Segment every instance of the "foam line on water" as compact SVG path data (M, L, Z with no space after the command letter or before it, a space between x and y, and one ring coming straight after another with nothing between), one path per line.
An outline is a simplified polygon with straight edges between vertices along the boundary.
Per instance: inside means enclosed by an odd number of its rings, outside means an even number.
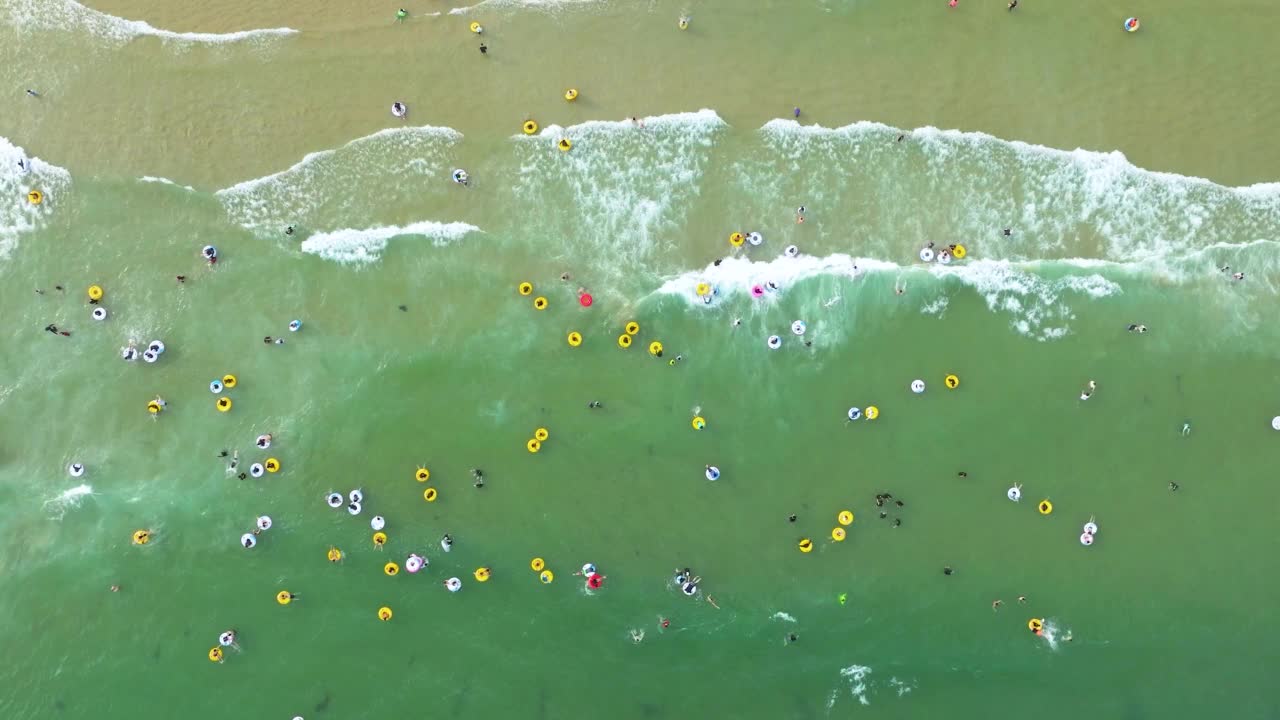
M483 0L475 5L455 8L448 11L448 15L465 15L488 9L503 9L555 11L564 7L590 5L600 0Z
M727 125L713 110L704 110L643 118L642 124L629 121L591 121L563 128L551 125L535 136L515 135L512 143L519 169L514 188L516 197L528 210L528 225L549 236L565 239L556 249L567 257L607 256L610 262L598 268L603 280L621 280L649 261L659 250L676 248L676 236L698 194L715 146ZM566 153L556 148L559 138L570 138L574 146Z
M451 149L463 136L452 128L428 126L388 128L353 140L337 148L313 152L285 170L238 183L215 193L231 221L256 233L277 237L285 226L301 223L310 230L329 231L364 223L375 226L382 218L371 214L400 202L417 206L429 194L449 191L456 187L449 178Z
M71 185L71 175L67 170L27 155L24 149L15 145L8 138L0 137L0 261L8 258L18 245L21 236L42 226L50 215L57 212L60 205L66 201ZM27 195L32 189L42 193L42 201L38 206L29 202ZM20 160L24 167L18 165Z
M85 6L73 0L1 0L0 11L4 12L10 25L22 32L35 31L60 31L89 35L118 44L123 44L140 37L155 37L163 41L184 44L218 44L275 39L295 34L300 31L288 27L249 30L227 33L174 32L153 27L144 21L120 18Z
M980 257L1017 260L1086 257L1128 262L1176 256L1213 243L1230 243L1280 236L1280 182L1229 188L1206 179L1137 168L1119 151L1064 150L997 138L985 133L925 127L907 131L865 120L834 129L775 119L759 129L765 150L736 163L742 197L768 199L799 196L819 220L806 230L835 242L849 235L851 222L869 255L907 259L926 241L964 242ZM1002 236L1001 228L1012 228L1010 236Z
M432 221L423 221L400 227L388 226L359 229L344 229L312 235L301 244L302 252L316 255L324 259L346 264L366 264L376 262L391 239L398 237L419 236L427 238L437 247L452 243L470 233L481 231L478 227L462 222L443 223Z
M138 177L139 182L148 183L161 184L176 187L184 190L193 192L195 191L193 187L186 185L182 185L173 181L163 177L147 176Z
M1092 299L1107 297L1123 292L1118 283L1097 273L1072 274L1050 279L1037 272L1047 265L1073 270L1071 262L1043 262L1017 263L999 260L978 260L945 266L936 264L904 266L872 258L856 258L841 252L823 257L804 255L759 261L736 257L667 279L654 294L681 297L692 306L713 307L725 299L737 295L751 296L754 288L760 287L765 292L757 302L772 303L784 298L789 288L804 281L820 277L859 278L869 273L883 273L901 276L911 283L924 281L944 287L950 280L975 291L991 311L1012 316L1011 327L1020 334L1040 340L1055 339L1067 334L1073 314L1066 302L1067 296L1080 296ZM707 305L696 291L700 283L706 283L715 290L715 300ZM921 308L925 314L940 314L947 305L935 298ZM1080 269L1093 268L1093 262L1086 260Z

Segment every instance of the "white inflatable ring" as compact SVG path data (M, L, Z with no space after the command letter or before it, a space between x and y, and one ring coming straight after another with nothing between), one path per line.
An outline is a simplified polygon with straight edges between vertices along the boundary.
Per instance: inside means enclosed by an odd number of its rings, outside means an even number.
M763 240L761 233L752 231L754 232L749 232L746 238L747 242L753 246L758 246L762 244Z
M261 463L253 463L249 469L250 476L254 478L259 478L263 476L265 469Z
M930 247L925 247L920 250L919 255L920 260L927 263L933 261L935 256L933 251Z
M773 335L768 338L767 343L767 347L772 350L776 350L780 348L782 344L782 341L779 335Z
M106 309L99 306L94 309L91 314L92 319L99 321L105 320L107 318L108 314Z
M795 320L791 326L791 330L795 335L800 336L804 335L807 329L806 323L802 320Z
M337 509L343 505L343 498L341 494L336 492L334 493L330 493L326 498L326 502L330 508Z
M924 392L926 387L924 381L920 379L916 379L911 382L910 387L911 391L916 394L920 394Z
M861 409L857 407L851 407L847 412L847 418L852 421L855 421L861 419L862 415Z

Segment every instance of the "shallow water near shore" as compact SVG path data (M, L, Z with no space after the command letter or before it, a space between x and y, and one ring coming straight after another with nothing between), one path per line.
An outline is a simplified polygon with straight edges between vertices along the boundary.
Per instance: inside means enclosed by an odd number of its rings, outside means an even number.
M43 9L22 0L0 0L5 78L43 93L0 117L0 437L1 637L26 658L2 670L4 718L115 718L225 712L263 718L718 716L765 718L1077 716L1084 704L1098 717L1266 717L1278 703L1267 684L1271 531L1277 432L1275 304L1280 197L1269 133L1265 37L1280 16L1261 2L1208 10L1190 2L1044 5L909 8L878 2L703 4L582 2L421 3L397 26L393 8L217 3L188 11L139 0ZM217 412L209 381L235 373L231 412ZM327 492L364 492L360 516L326 507ZM159 362L124 362L122 347L164 341ZM948 265L919 259L928 243L968 250ZM228 627L240 638L220 665L205 656ZM250 551L236 543L264 513L275 521ZM677 566L702 576L694 599L671 583ZM383 574L413 552L431 560L421 573ZM282 471L240 481L235 473L274 456ZM608 579L594 592L573 574L590 561ZM91 320L88 286L102 286L107 320ZM491 57L480 58L466 24L483 22ZM1143 32L1126 36L1116 12L1143 16ZM840 510L856 515L842 543L831 539ZM371 516L386 517L386 547L373 546ZM762 244L732 247L730 233L754 231ZM1077 538L1091 517L1101 528L1089 548ZM535 455L525 448L536 427L551 435ZM617 344L629 320L641 326L630 349ZM1193 88L1211 88L1218 101L1185 102ZM555 573L548 585L529 566L537 556ZM386 112L393 98L411 107L403 123ZM217 454L239 451L237 472Z

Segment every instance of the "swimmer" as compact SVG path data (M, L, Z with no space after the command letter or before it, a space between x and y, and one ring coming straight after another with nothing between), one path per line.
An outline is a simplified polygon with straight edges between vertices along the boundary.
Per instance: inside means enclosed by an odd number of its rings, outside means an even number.
M243 480L247 479L247 474L242 472L238 475L238 479Z
M592 401L586 406L590 409L602 409L603 405L600 401Z
M734 318L731 324L732 327L736 328L742 325L742 318Z
M1071 631L1067 631L1066 635L1064 636L1064 640L1067 642L1072 642L1073 639Z
M568 282L571 278L570 274L569 272L565 272L560 275L560 279L563 281Z
M26 89L26 92L29 96L38 98L39 97L40 97L39 93L32 89Z
M1232 279L1236 281L1240 281L1244 279L1245 275L1243 272L1239 272L1232 275Z
M798 641L798 635L794 633L788 633L784 639L784 646Z
M896 518L893 523L892 527L896 528L901 526L901 522L902 522L900 518Z
M670 620L664 617L659 618L660 623L660 627L664 629L669 628L670 624Z
M1027 600L1026 596L1019 596L1016 601L1020 604L1025 605Z
M109 589L110 591L114 593L119 592L121 586L117 585L111 585Z
M479 469L472 469L472 474L475 481L473 486L477 488L482 488L484 485L484 479L483 471Z
M1012 232L1011 228L1004 228L1003 231L1003 236L1007 237L1011 237L1012 233Z
M639 643L643 641L645 634L643 630L635 629L634 628L630 630L631 639L632 639L634 643Z
M1002 600L998 599L993 601L992 606L993 611L997 611L1002 604Z
M898 507L903 507L905 503L901 500L896 500L895 503Z
M956 8L958 4L958 0L949 0L948 4L950 8Z
M963 471L959 471L957 474L958 477L963 478L967 478L968 476L967 472Z
M897 137L896 142L901 142L905 139L906 135L905 134L901 134Z
M793 111L793 115L795 118L799 118L801 114L801 111L799 107L794 107Z
M442 538L440 542L441 547L444 552L450 552L453 544L453 540L449 534L445 534Z
M705 598L708 603L717 610L721 609L711 596L707 595Z
M408 310L407 306L402 304L402 305L397 306L399 307L397 308L403 312L407 312Z
M1086 389L1082 392L1080 396L1080 400L1084 401L1090 399L1091 396L1094 390L1096 390L1096 382L1093 380L1089 380Z
M1141 334L1147 332L1147 326L1140 324L1130 324L1127 328L1129 332L1135 332Z
M669 360L669 366L673 366L677 363L683 360L682 355L676 355L673 359Z
M232 458L229 464L228 472L235 470L238 464L238 449L233 452Z
M272 343L273 339L271 336L265 336L263 340L264 344L268 344L268 345Z
M292 225L288 225L285 231L286 236L287 235L292 235L294 232L294 226Z
M788 516L788 521L791 523L795 523L797 520L797 516L798 515L792 514Z
M178 283L185 283L186 276L184 275L178 275L175 277Z
M949 576L953 575L954 571L952 567L948 566L944 566L943 570L943 574Z
M805 210L804 206L800 206L797 210L796 219L796 224L803 224L804 220L805 220L804 215Z
M487 46L482 42L479 46L479 50L482 55L486 55L487 57Z
M1180 488L1177 482L1171 481L1168 485L1169 491L1176 491Z
M1012 1L1008 3L1008 10L1011 11L1017 7L1018 5L1018 0L1010 0Z
M224 458L229 456L229 451L225 449L224 449L219 452L218 457L220 458Z
M879 519L883 519L887 518L887 512L881 511L879 514Z
M406 10L402 8L399 8L396 14L397 22L402 22L406 18L408 14Z
M286 341L282 338L277 338L274 340L274 344L279 345L283 345Z
M1180 431L1181 435L1185 436L1190 434L1192 429L1190 421L1184 421L1181 427Z
M842 298L838 296L834 296L824 303L824 308L829 308L838 303Z

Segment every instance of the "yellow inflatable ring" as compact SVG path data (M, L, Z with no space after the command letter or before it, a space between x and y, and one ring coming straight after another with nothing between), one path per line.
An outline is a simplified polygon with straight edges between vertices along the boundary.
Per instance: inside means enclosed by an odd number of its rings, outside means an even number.
M537 441L542 442L547 440L549 436L549 431L544 427L540 427L535 430L534 437Z
M418 482L426 482L430 478L430 474L429 470L425 467L420 467L416 470L415 477Z
M523 132L527 135L532 135L538 131L538 125L535 121L531 120L527 120L523 125Z
M483 32L482 26L478 22L472 21L469 27L471 33L479 34Z
M618 345L623 348L629 348L632 342L631 335L624 334L619 336L618 341Z
M566 138L561 138L557 144L557 147L563 152L569 151L572 147L572 142Z
M519 294L523 296L527 296L531 294L534 288L532 284L526 281L519 284L518 289Z
M576 88L571 88L566 91L564 96L565 100L571 102L575 101L578 97L579 93Z
M743 234L739 232L733 232L729 237L729 242L731 246L736 247L742 247L745 238Z
M1038 618L1033 618L1028 621L1028 628L1034 632L1037 632L1041 630L1043 626L1043 621Z
M223 651L218 647L214 647L209 650L208 655L209 660L213 662L222 662L223 658Z
M43 197L42 193L38 190L32 190L27 193L27 198L30 204L34 205L38 205L42 203Z
M331 547L328 551L327 558L330 562L334 563L339 562L342 558L342 554L341 550L335 547Z
M384 574L392 577L396 576L399 572L399 566L394 562L389 562L384 565Z
M529 453L535 453L539 452L541 446L540 442L536 439L531 439L527 442L526 446Z
M96 301L102 299L104 295L103 289L97 285L91 285L87 291L88 297L92 300Z
M846 538L846 530L842 527L834 527L831 532L831 537L834 542L843 542Z
M237 383L237 379L235 375L231 374L225 374L222 379L222 383L225 388L230 389L236 387Z
M539 557L536 557L531 560L530 567L535 572L540 572L545 569L545 563L543 559Z
M147 530L136 530L132 536L132 542L137 545L144 545L148 543L150 539L150 532Z
M292 598L290 592L286 590L282 590L277 593L276 598L278 604L283 605L287 605L291 602Z
M952 374L948 374L944 379L944 384L947 388L951 389L955 389L959 387L960 381L957 375Z
M384 606L379 609L377 615L380 620L385 622L390 620L393 616L393 611L388 607Z
M965 246L962 244L957 244L952 251L952 256L958 259L964 259L967 253Z
M281 467L279 461L275 458L268 458L263 465L268 473L275 473L279 471Z
M546 309L548 302L546 298L542 296L535 299L533 305L535 309L540 311Z
M487 582L491 574L490 569L483 567L475 569L474 578L479 582Z
M691 424L694 430L700 430L705 429L707 424L704 418L700 416L695 416L692 420Z
M812 551L813 547L812 541L808 538L803 538L805 539L800 540L798 546L799 550L803 553L808 553Z
M435 502L438 496L437 489L433 487L429 487L424 490L423 497L426 502Z
M854 520L854 514L848 510L841 510L837 517L839 524L843 526L849 526Z
M579 332L573 331L568 334L567 338L568 344L572 347L577 347L581 345L582 341L582 337Z
M147 407L148 411L152 414L156 414L161 413L162 407L157 401L153 400L148 403Z
M711 288L709 284L704 282L702 283L698 283L695 288L695 293L699 296L705 296L711 293Z
M549 570L543 570L540 574L540 581L544 584L549 584L553 582L554 578L554 573Z
M650 354L656 357L660 357L663 352L663 346L661 342L657 341L654 341L649 344L648 350Z
M627 335L635 335L639 333L640 327L637 322L633 321L627 323L625 327L625 331Z
M230 398L226 397L220 397L216 402L216 407L219 412L228 412L232 407L232 402Z
M874 406L868 406L865 411L865 417L869 420L874 420L878 418L879 414L878 407Z
M1053 506L1051 502L1046 499L1041 501L1038 506L1039 513L1043 515L1047 515L1051 514L1053 510Z
M385 544L388 538L386 534L380 531L376 532L372 535L372 540L375 546L381 547Z

